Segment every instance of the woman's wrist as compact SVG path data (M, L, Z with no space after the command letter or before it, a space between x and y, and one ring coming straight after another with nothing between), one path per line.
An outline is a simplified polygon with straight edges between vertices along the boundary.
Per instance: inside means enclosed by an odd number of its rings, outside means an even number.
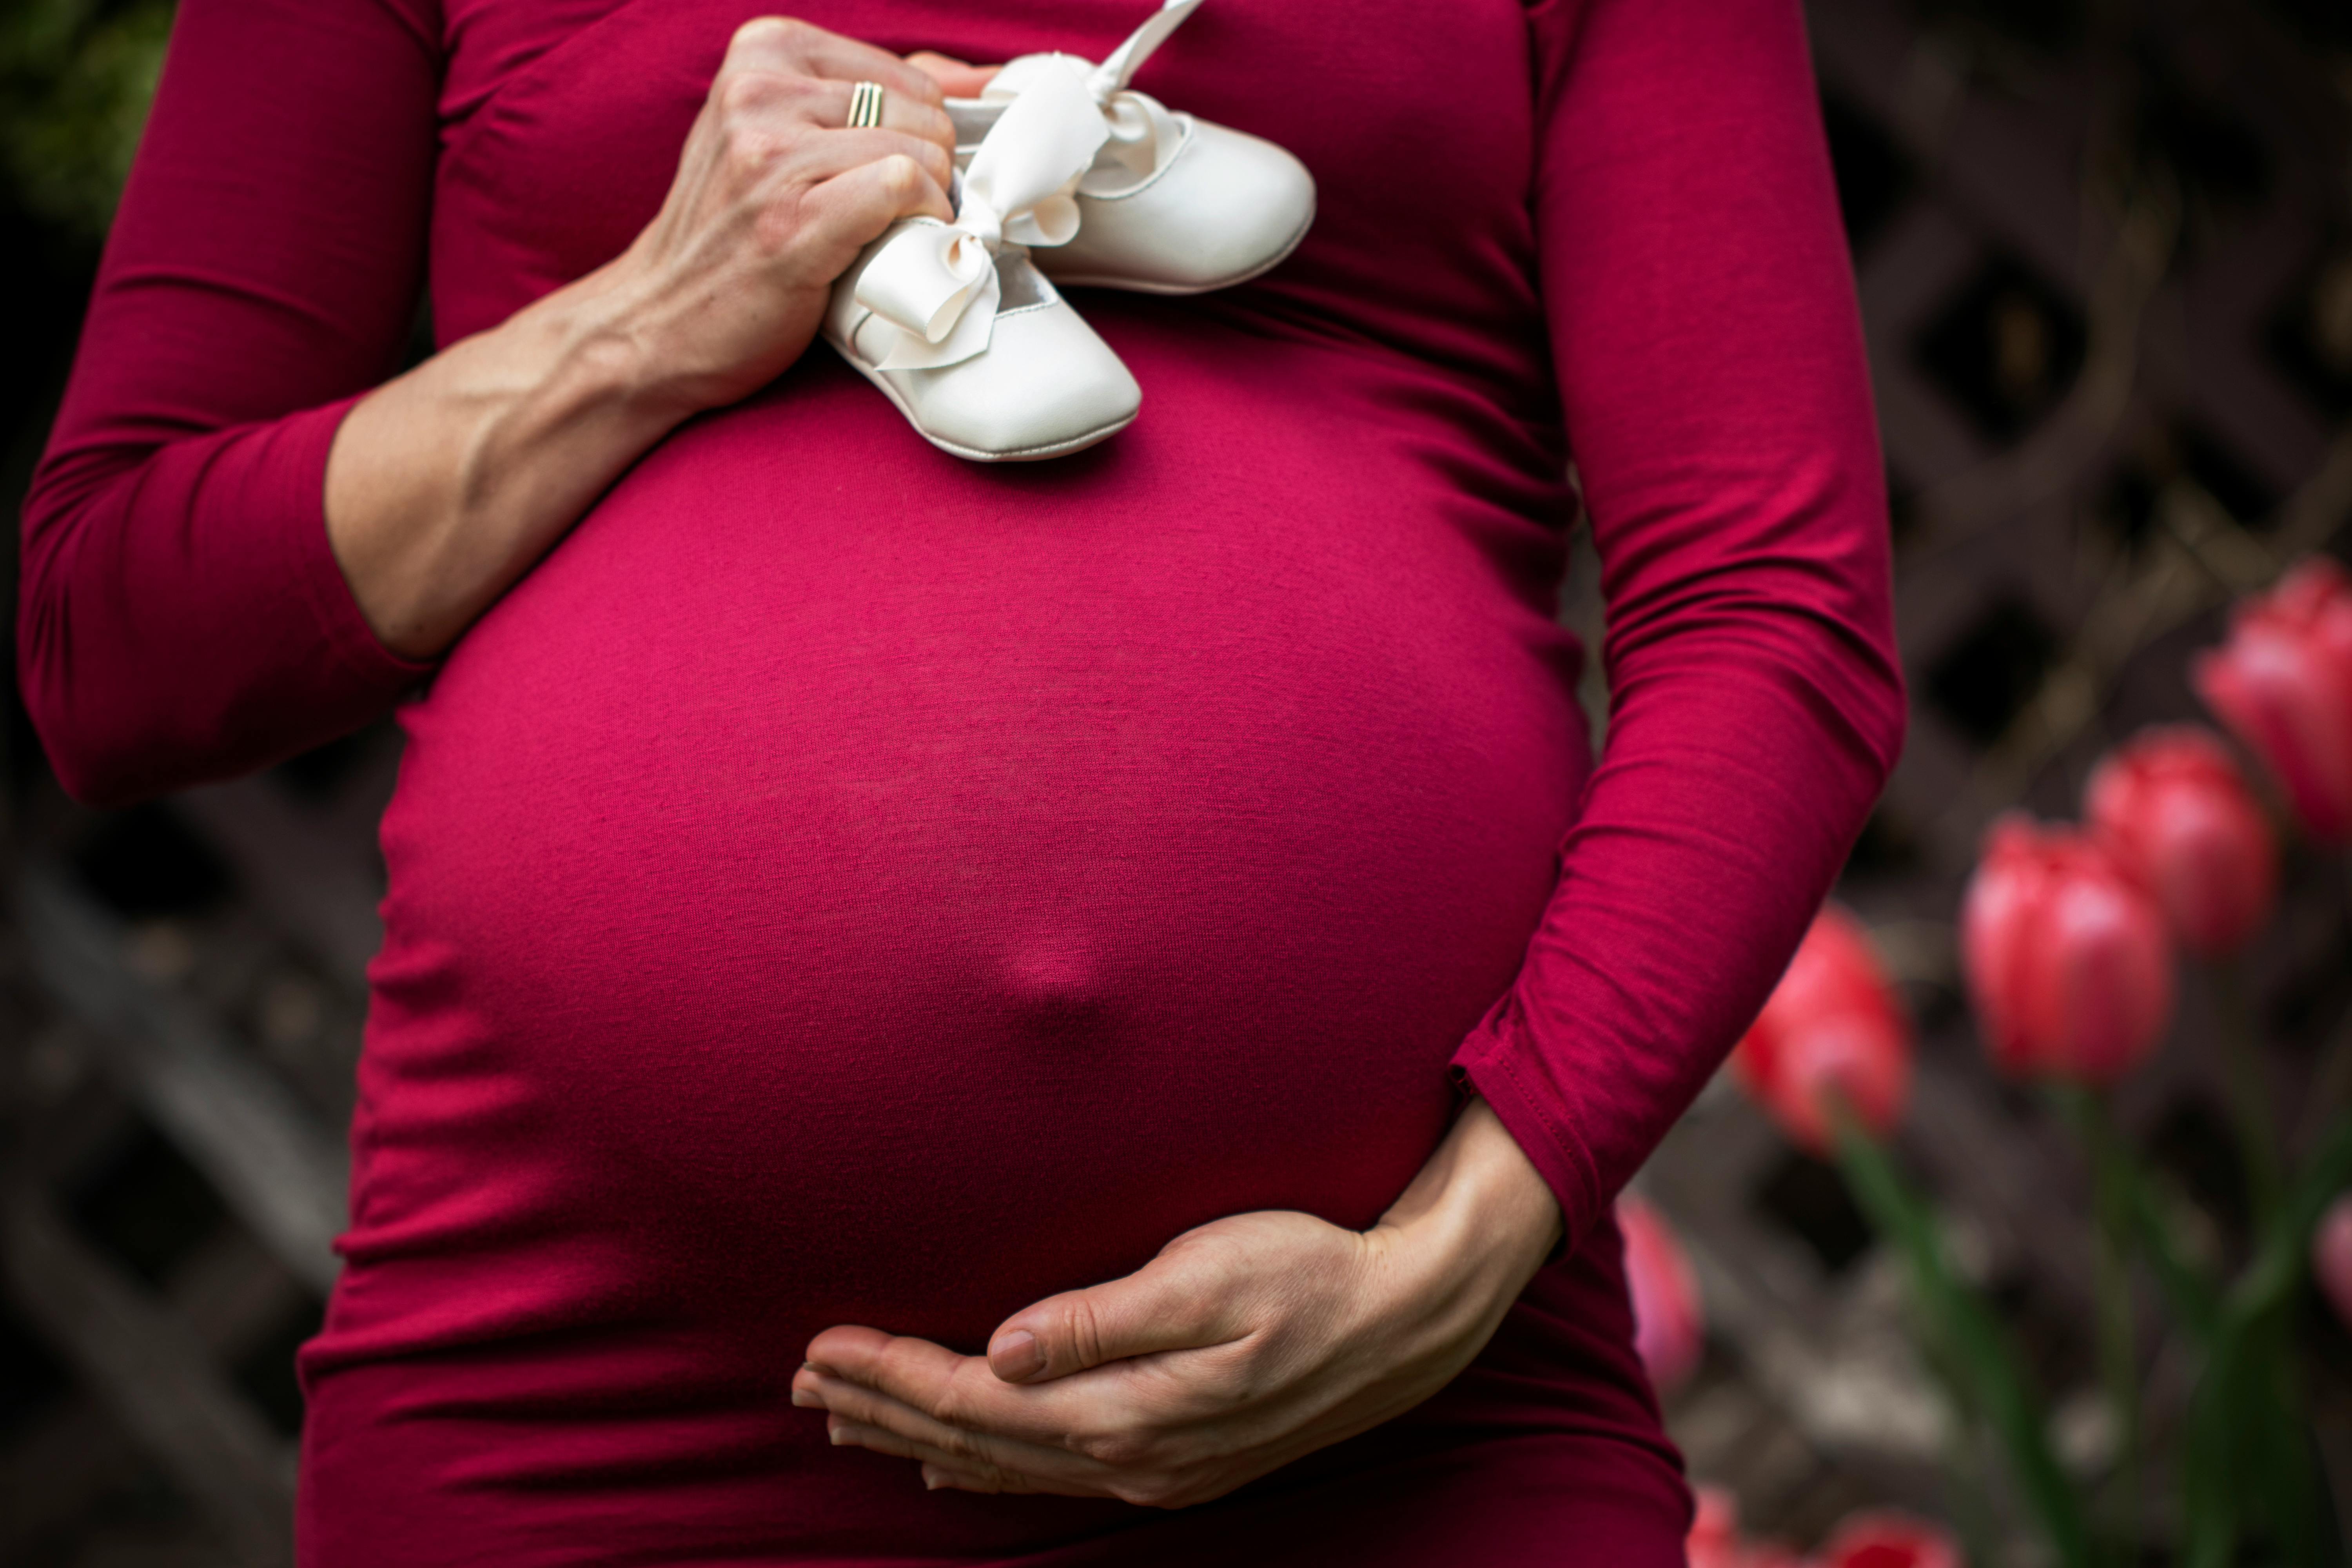
M543 431L593 424L622 437L620 450L642 441L631 458L709 403L663 339L652 280L632 265L632 252L529 306L488 335L506 335L501 356L524 370L530 383L526 400L535 415L528 424Z
M1559 1205L1538 1170L1483 1098L1466 1105L1441 1146L1375 1228L1372 1238L1421 1260L1431 1271L1474 1287L1474 1293L1500 1295L1505 1305L1513 1300L1557 1245L1564 1225Z
M547 326L561 336L566 355L578 375L578 392L633 421L656 428L655 439L690 417L732 399L688 345L681 318L691 311L676 299L676 280L641 258L641 246L636 246L541 303L552 308Z

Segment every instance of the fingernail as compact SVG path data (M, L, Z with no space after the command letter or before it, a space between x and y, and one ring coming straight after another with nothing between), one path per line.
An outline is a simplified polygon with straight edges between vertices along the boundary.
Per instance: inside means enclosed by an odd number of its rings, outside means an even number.
M989 1347L989 1360L992 1367L1002 1381L1017 1382L1045 1370L1046 1359L1042 1346L1034 1335L1025 1330L1014 1330L1002 1336Z
M941 1477L927 1467L922 1472L924 1483L927 1489L937 1489L944 1484Z
M829 1424L828 1430L829 1442L835 1446L841 1446L845 1442L845 1428L837 1424Z
M794 1406L807 1408L822 1406L822 1401L814 1393L795 1387L792 1394L792 1403Z

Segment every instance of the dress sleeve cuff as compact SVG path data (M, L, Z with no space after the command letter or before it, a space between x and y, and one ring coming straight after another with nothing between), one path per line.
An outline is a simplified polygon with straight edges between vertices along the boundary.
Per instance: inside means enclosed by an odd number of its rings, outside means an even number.
M1513 989L1492 1006L1458 1048L1451 1064L1459 1080L1488 1102L1507 1130L1535 1165L1560 1205L1564 1240L1556 1257L1575 1251L1610 1201L1585 1142L1556 1110L1561 1097L1551 1087Z
M279 521L288 532L285 554L321 639L342 671L359 689L397 692L430 675L436 663L407 658L386 647L367 621L331 547L325 518L325 478L331 447L343 419L364 395L359 395L283 419L268 435L278 450L255 471L283 489L269 498L263 514Z

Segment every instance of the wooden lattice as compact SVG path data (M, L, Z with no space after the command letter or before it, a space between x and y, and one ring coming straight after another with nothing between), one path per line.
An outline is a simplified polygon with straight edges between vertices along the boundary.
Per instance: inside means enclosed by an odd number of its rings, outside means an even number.
M2134 9L2183 76L2157 81L2106 6L2036 49L1885 0L1811 0L1815 50L1856 258L1898 521L1898 609L1916 701L1910 750L1842 891L1877 930L1921 1016L1923 1060L1902 1156L1948 1203L1967 1260L2009 1292L2055 1386L2063 1447L2095 1466L2103 1442L2080 1333L2092 1302L2076 1167L2044 1122L1983 1072L1953 986L1950 920L1979 835L1995 809L2020 799L2061 815L2100 745L2145 720L2193 712L2180 672L2222 604L2296 552L2343 542L2352 492L2352 255L2344 243L2349 80L2263 11ZM72 809L45 783L23 792L10 837L14 912L0 951L0 1563L285 1563L299 1403L289 1363L331 1280L346 1178L343 1145L380 885L373 833L397 761L397 736L382 728L276 773L109 818ZM1941 1507L1946 1419L1902 1332L1900 1286L1828 1169L1793 1155L1759 1115L1718 1084L1643 1173L1645 1188L1691 1243L1713 1324L1708 1363L1669 1415L1697 1474L1738 1488L1750 1521L1803 1539L1863 1500ZM2299 868L2258 983L2286 1044L2271 1063L2282 1100L2302 1095L2327 1036L2352 1026L2338 882ZM2196 1184L2213 1138L2203 1064L2179 1045L2132 1087L2125 1119ZM2352 1402L2336 1388L2321 1432L2340 1480L2352 1473ZM1580 562L1564 615L1592 637L1601 619L1589 555Z

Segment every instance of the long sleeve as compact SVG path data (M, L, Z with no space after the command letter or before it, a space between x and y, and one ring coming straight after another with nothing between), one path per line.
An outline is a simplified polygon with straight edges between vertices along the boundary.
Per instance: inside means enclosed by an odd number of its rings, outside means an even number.
M1560 879L1515 985L1464 1042L1455 1062L1529 1153L1560 1200L1573 1245L1689 1104L1766 998L1842 864L1901 746L1905 699L1894 639L1884 479L1853 293L1797 0L1551 0L1531 8L1541 127L1534 201L1549 324L1566 419L1602 566L1611 714L1606 747L1560 855Z
M352 401L395 370L422 278L436 144L439 58L433 21L395 12L390 0L183 0L151 121L110 238L64 405L26 503L18 629L19 676L29 713L68 791L92 803L116 803L263 766L366 722L425 672L383 647L357 609L324 533L323 478L333 434Z

